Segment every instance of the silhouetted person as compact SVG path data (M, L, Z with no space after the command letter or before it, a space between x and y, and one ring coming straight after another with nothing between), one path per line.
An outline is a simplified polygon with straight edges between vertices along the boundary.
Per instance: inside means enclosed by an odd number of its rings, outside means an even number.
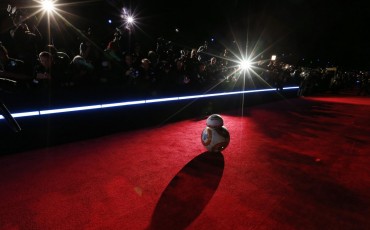
M1 44L0 45L0 78L4 78L14 80L20 85L27 87L28 85L31 81L31 76L26 74L24 62L21 60L10 57L6 48L6 47Z
M48 52L44 51L39 54L39 63L40 64L36 65L34 77L34 81L38 86L47 87L59 88L60 87L66 86L66 84L69 80L67 76L67 70L63 68L64 67L58 64L58 63L54 61L53 55Z

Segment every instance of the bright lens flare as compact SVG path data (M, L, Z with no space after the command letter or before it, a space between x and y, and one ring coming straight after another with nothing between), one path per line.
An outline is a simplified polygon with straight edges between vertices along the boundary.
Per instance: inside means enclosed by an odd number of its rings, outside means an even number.
M49 13L50 12L54 11L55 9L54 1L50 0L43 0L42 2L41 0L41 5L43 10Z
M246 71L244 70L249 70L252 66L252 64L250 60L242 60L239 65L239 67L240 69Z
M132 16L128 16L127 19L127 23L131 24L134 23L134 18Z

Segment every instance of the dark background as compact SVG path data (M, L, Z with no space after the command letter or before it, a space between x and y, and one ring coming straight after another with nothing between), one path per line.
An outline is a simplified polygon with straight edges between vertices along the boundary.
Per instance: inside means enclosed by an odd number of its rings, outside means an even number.
M370 49L368 44L370 37L368 30L370 18L370 4L365 1L356 1L346 2L330 0L323 1L311 0L298 0L264 1L250 0L176 1L161 0L151 1L147 0L129 1L116 0L96 1L65 1L58 1L61 13L73 26L82 31L92 27L96 36L100 39L102 46L111 39L115 28L123 23L120 17L120 12L123 6L130 9L137 19L137 24L132 34L133 38L145 42L150 46L154 46L157 38L161 36L182 46L191 47L198 47L206 40L210 42L212 37L215 44L220 44L227 47L238 44L242 49L255 50L255 56L263 52L266 56L274 53L292 57L297 60L313 61L325 65L337 65L349 69L369 69L370 57ZM53 42L58 43L59 47L74 43L79 33L67 23L59 22L58 26L52 25ZM2 41L7 33L6 18L6 2L4 0L1 14L2 24ZM38 18L40 31L45 31L45 19ZM10 2L29 7L31 1L14 1ZM112 19L112 24L108 24L108 19ZM174 31L179 28L179 32ZM27 9L31 11L35 9Z

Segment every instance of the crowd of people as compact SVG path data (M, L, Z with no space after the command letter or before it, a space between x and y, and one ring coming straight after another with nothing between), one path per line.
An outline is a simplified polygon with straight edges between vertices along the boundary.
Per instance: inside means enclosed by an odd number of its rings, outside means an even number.
M251 71L246 72L239 67L236 57L231 56L234 52L225 46L219 51L206 42L190 47L179 47L175 42L167 40L162 37L158 38L153 46L143 45L138 41L128 44L126 40L122 39L122 31L116 30L110 41L102 47L93 39L92 31L88 30L74 53L61 52L63 48L48 44L41 44L43 48L31 49L23 49L19 52L12 52L15 56L10 56L6 44L0 44L0 77L17 81L24 90L43 90L72 88L77 89L89 87L107 87L118 90L122 93L140 95L148 97L163 94L197 92L201 93L216 88L224 90L238 90L247 88L272 87L281 90L288 85L300 85L298 96L311 95L317 92L328 91L337 92L346 87L357 87L360 95L369 95L369 72L345 72L335 68L309 68L282 61L259 58L254 64ZM16 40L16 47L22 47L26 44L28 48L37 47L31 43L41 43L36 39L41 36L28 28L24 22L18 32L26 42Z
M120 89L124 92L135 93L149 96L153 94L172 92L176 93L196 91L200 92L216 86L231 89L238 89L246 85L242 80L245 74L239 67L237 61L233 61L229 50L225 49L221 54L213 54L209 51L207 42L195 48L187 49L183 47L176 49L169 42L162 38L158 38L156 46L148 50L143 50L141 44L135 43L133 50L129 51L125 49L120 40L115 37L104 47L98 47L93 41L86 39L78 47L79 53L73 56L64 52L60 52L54 45L47 45L39 51L37 56L22 60L18 57L10 57L6 45L2 43L0 51L2 75L20 82L24 88L33 90L44 89L55 89L108 86L113 88ZM258 86L277 84L283 80L277 81L281 66L276 66L270 75L265 71L258 72L266 77L254 81L254 87Z

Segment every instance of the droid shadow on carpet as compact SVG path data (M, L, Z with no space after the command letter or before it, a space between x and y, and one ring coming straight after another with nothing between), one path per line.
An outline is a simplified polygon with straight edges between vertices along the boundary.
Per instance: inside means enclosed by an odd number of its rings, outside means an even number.
M221 152L204 152L193 159L180 170L170 182L163 192L155 208L150 225L148 228L149 230L160 229L184 229L192 223L201 213L213 196L217 189L223 174L224 168L224 158Z

